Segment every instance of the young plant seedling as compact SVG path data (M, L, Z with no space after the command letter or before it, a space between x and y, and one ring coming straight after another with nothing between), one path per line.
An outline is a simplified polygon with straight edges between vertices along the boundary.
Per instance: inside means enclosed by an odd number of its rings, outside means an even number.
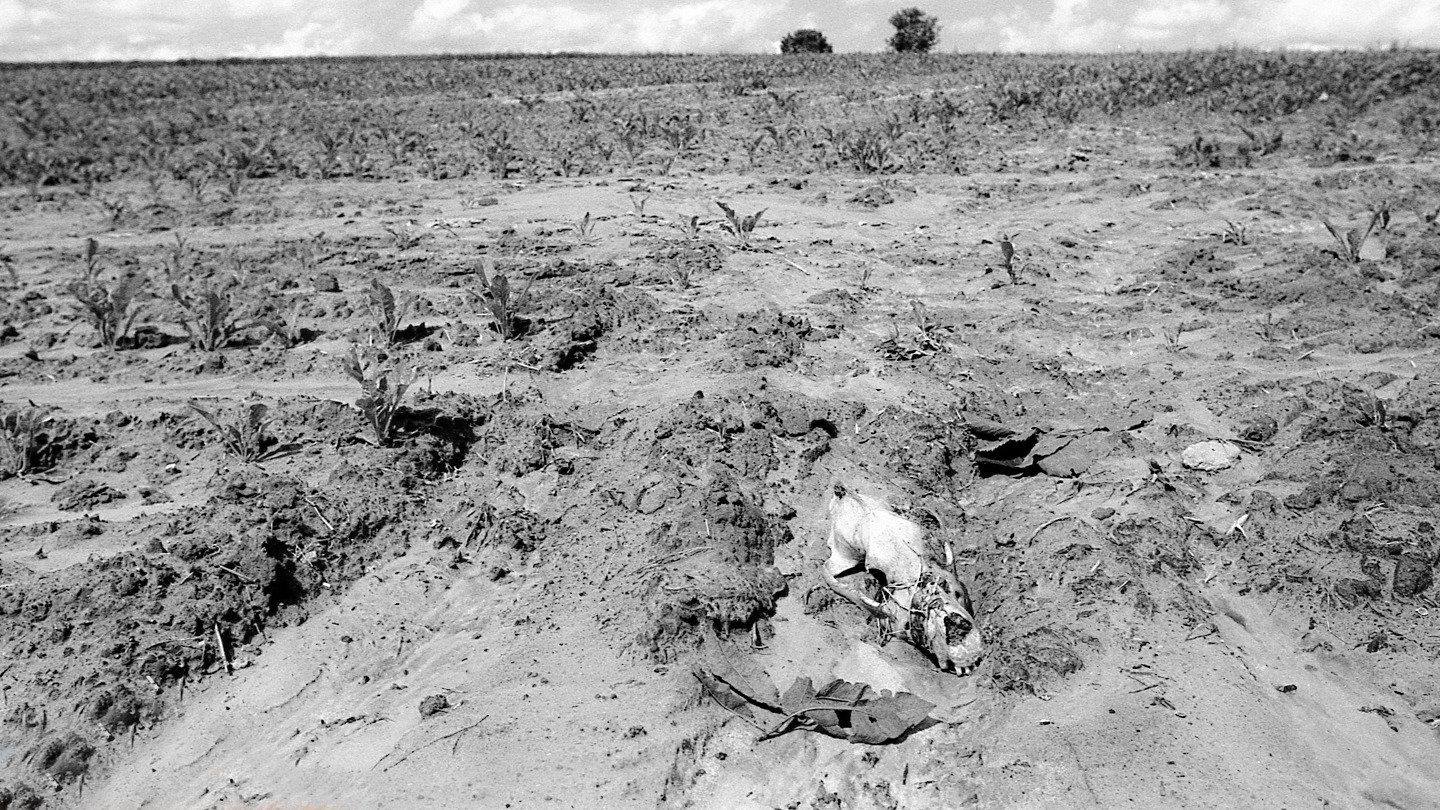
M860 273L859 290L862 293L868 292L872 290L869 284L874 271L874 266L867 262L861 269Z
M662 158L662 174L669 174L678 158L695 147L703 140L704 132L694 121L673 116L667 122L659 125L658 130L671 149Z
M131 212L131 202L128 197L123 196L109 197L96 195L91 198L102 210L105 216L108 231L114 231L122 225Z
M577 222L576 229L581 242L587 244L592 241L594 234L596 220L592 218L591 214L587 211L582 219ZM641 207L643 208L643 202Z
M1339 255L1348 262L1353 264L1361 261L1361 252L1366 241L1376 226L1382 219L1382 210L1373 212L1366 226L1353 228L1347 231L1342 231L1334 225L1327 219L1322 219L1322 222L1340 247Z
M286 303L279 300L272 300L262 307L256 318L257 324L265 329L284 348L292 348L306 342L306 333L300 322L301 299L297 297Z
M32 405L26 408L0 407L0 479L27 474L37 462L37 457L45 442L44 428L53 421L47 410Z
M1028 260L1024 260L1016 250L1013 239L1020 234L1010 234L1001 232L997 240L1001 253L1001 266L1006 272L1010 286L1021 284L1021 277L1025 270L1032 266Z
M358 349L352 346L349 354L341 358L342 367L346 374L358 383L361 389L361 396L355 403L365 418L371 430L371 441L378 447L390 446L396 437L395 419L401 409L406 392L417 376L413 371L407 374L402 370L382 363L381 355L371 351L363 359Z
M1265 318L1259 328L1259 334L1263 341L1267 343L1275 343L1279 336L1279 324L1274 318L1273 310L1267 310Z
M1248 227L1243 223L1226 220L1226 226L1221 236L1223 243L1239 246L1244 246L1248 244Z
M912 299L910 303L915 320L920 333L917 343L921 348L931 352L943 351L945 347L939 336L939 325L931 316L926 305L918 299Z
M1176 354L1180 353L1184 349L1179 340L1184 332L1184 323L1173 326L1165 326L1161 327L1160 333L1164 342L1165 349L1169 352Z
M632 209L636 216L642 219L645 217L645 210L646 204L652 194L647 192L642 195L638 196L634 194L629 195L632 205Z
M385 229L391 238L393 247L398 251L404 252L418 246L421 240L420 236L410 231L408 227L400 227L386 226Z
M20 284L19 276L13 259L5 250L0 250L0 268L2 268L7 276L11 287L18 288Z
M536 276L531 276L519 294L514 294L507 277L495 271L487 257L477 270L480 284L479 294L482 302L493 319L493 327L503 340L513 340L522 337L528 327L528 321L519 315L519 309L528 302L530 287Z
M747 163L747 171L753 171L755 167L756 159L760 149L768 135L765 131L744 143L746 151Z
M260 402L244 403L227 415L217 415L203 407L195 399L187 403L200 417L215 429L227 451L243 462L253 462L262 460L274 450L278 443L266 430L273 420L267 418L268 406Z
M761 220L762 216L769 209L763 209L753 214L742 217L725 203L717 200L716 204L726 216L727 221L723 227L729 232L736 237L741 249L749 249L751 236Z
M392 290L377 279L372 279L371 284L367 291L367 302L375 332L371 342L386 347L395 345L401 325L413 304L413 300L408 298L398 301Z
M184 169L183 181L193 200L198 205L203 204L205 191L213 176L211 169L203 163L196 163Z
M192 347L208 353L222 349L240 332L255 325L254 321L244 318L237 310L234 297L241 284L236 275L220 281L212 279L197 281L187 278L190 274L185 268L185 243L178 236L170 264L166 268L172 299L179 305L181 312L180 322Z
M101 279L101 269L98 257L98 243L93 239L87 239L84 257L85 265L80 279L70 283L66 289L80 304L82 313L96 329L105 348L113 351L122 342L143 310L137 299L143 294L147 281L146 276L140 272L123 273L114 283L108 284Z
M774 143L777 149L783 152L788 150L795 145L797 139L804 135L804 130L796 125L792 124L778 126L773 124L768 124L763 127L765 134L769 136Z
M677 214L677 224L685 236L688 241L694 241L698 238L699 232L699 215L691 215Z
M998 241L1002 256L1002 264L1012 285L1019 284L1019 272L1014 263L1015 251L1012 234L1001 233Z

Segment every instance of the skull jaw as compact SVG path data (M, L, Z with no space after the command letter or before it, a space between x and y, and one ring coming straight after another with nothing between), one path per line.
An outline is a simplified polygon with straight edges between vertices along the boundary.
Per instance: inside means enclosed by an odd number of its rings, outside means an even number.
M926 620L924 642L921 646L933 655L941 669L963 676L973 672L984 656L983 643L978 628L973 627L959 644L947 644L943 620L941 616L934 616Z
M962 676L970 674L979 666L984 654L983 645L978 631L973 631L958 645L951 645L947 646L944 653L946 660L941 663L943 668Z

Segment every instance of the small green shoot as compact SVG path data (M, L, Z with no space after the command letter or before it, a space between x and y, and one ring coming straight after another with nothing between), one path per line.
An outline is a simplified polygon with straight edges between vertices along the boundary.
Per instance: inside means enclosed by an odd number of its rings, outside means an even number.
M1225 227L1221 235L1222 243L1240 246L1244 246L1249 244L1247 224L1241 222L1237 222L1226 220Z
M722 227L736 237L742 249L749 248L753 232L760 222L763 215L768 209L763 209L753 214L741 217L729 206L725 203L717 200L716 203L725 215L727 221Z
M398 300L393 291L377 279L373 279L367 291L367 305L371 315L374 332L372 342L384 347L394 346L402 324L413 304L413 300L408 298Z
M1183 323L1172 326L1162 326L1159 333L1163 340L1165 349L1172 354L1178 354L1184 349L1180 341L1181 337L1185 330Z
M70 283L67 289L81 306L81 312L98 331L102 345L109 350L115 350L127 335L143 310L138 301L147 284L147 277L141 272L126 272L111 284L102 280L96 239L87 239L84 257L85 265L80 279Z
M487 257L477 270L480 285L479 296L493 320L492 326L503 340L513 340L522 337L528 327L528 321L519 315L520 308L528 303L530 287L536 278L532 275L518 295L514 293L507 277L501 273L495 271Z
M1265 343L1275 343L1279 336L1279 324L1274 318L1273 310L1267 310L1265 318L1261 324L1258 331L1260 336Z
M214 428L228 452L243 462L254 462L262 460L276 448L278 442L266 432L272 420L268 418L268 406L260 402L243 403L228 414L219 415L201 406L197 400L191 400L188 404L200 417Z
M698 238L699 232L699 215L691 215L677 214L677 225L685 236L688 241L694 241Z
M187 291L178 281L172 280L170 286L171 296L181 309L181 322L191 346L205 352L222 350L239 332L254 324L244 320L237 314L234 299L235 294L240 285L235 277L217 283L211 280L193 285Z
M385 230L389 235L395 250L402 252L409 250L418 246L421 241L421 237L410 230L408 226L396 227L386 225Z
M292 348L306 342L306 330L301 326L300 311L302 300L297 297L287 303L277 299L272 300L262 307L256 317L256 324L265 329L284 349Z
M11 286L15 288L19 288L20 282L18 272L13 258L6 252L0 249L0 266L4 271L9 280Z
M38 465L40 452L46 443L45 428L53 421L48 411L33 405L25 408L13 408L0 405L0 479L26 474Z
M765 132L762 132L752 139L744 142L747 160L747 171L754 171L756 160L760 148L769 134Z
M355 403L365 418L371 430L371 442L377 446L390 446L396 437L395 419L401 409L406 392L417 376L413 371L408 373L385 363L383 355L370 351L363 359L357 347L352 346L349 354L341 358L342 369L361 386L361 396Z
M595 228L596 220L592 218L591 214L587 211L582 219L577 221L576 230L582 243L588 244L593 240ZM643 209L643 202L640 207Z
M1352 264L1361 262L1361 252L1364 244L1376 226L1382 219L1382 210L1373 212L1366 226L1353 228L1347 231L1342 231L1334 225L1327 218L1321 221L1340 246L1339 256Z
M1015 265L1015 250L1013 242L1013 235L1001 232L998 242L1002 256L1002 266L1005 270L1012 286L1019 283L1019 271Z

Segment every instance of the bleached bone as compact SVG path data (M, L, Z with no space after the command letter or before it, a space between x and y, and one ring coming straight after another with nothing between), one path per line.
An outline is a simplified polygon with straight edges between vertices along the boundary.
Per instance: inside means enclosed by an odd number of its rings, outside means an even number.
M927 562L924 555L925 529L898 514L880 499L848 491L844 484L836 484L830 507L829 556L823 568L824 581L838 594L889 622L892 631L933 656L941 668L965 675L974 669L983 655L983 644L967 588L949 572ZM884 581L883 602L876 600L840 579L859 570L880 574Z

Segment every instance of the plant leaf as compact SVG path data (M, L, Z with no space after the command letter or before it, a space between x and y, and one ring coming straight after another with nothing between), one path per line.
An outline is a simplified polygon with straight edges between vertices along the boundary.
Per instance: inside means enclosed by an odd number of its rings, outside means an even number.
M807 706L813 704L815 696L815 690L811 680L807 677L796 679L780 698L780 704L786 713L795 713L801 711Z
M798 678L780 699L787 716L762 735L761 740L777 736L797 727L806 728L857 744L883 744L897 739L925 720L934 705L911 693L883 691L877 694L869 685L835 679L816 692L809 678Z
M842 679L836 679L817 691L815 697L818 702L833 702L852 706L860 704L872 690L867 684L849 682Z
M709 675L726 684L747 700L771 711L782 712L780 695L770 678L755 661L747 656L717 652L707 657L705 663L709 670Z
M753 713L746 699L724 682L706 672L698 666L691 671L707 692L719 703L727 709L749 719L753 719Z
M905 692L893 693L885 690L876 698L863 704L866 711L853 711L850 738L850 742L864 744L883 744L901 737L909 730L926 719L930 710L934 708L933 704L914 694Z

